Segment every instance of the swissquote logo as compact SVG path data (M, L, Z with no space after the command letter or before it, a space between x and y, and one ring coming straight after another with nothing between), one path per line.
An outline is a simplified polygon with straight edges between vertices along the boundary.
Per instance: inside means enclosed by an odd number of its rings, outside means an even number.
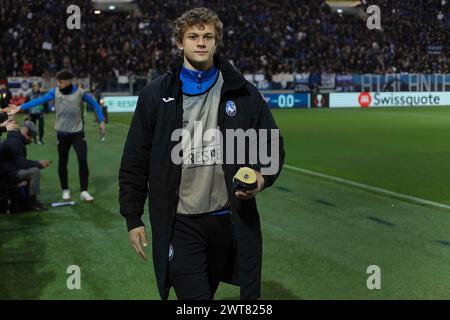
M365 108L369 107L372 100L371 94L366 92L362 92L358 97L358 101L360 106L364 108Z

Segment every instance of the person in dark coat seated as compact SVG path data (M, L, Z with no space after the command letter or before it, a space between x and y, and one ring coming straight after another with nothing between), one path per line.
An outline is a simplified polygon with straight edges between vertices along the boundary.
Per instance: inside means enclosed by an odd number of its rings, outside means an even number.
M25 121L18 130L14 130L8 131L7 138L1 143L0 150L0 177L10 183L18 183L24 181L28 181L29 188L28 207L33 211L42 211L46 209L44 205L37 199L40 189L40 170L50 166L50 160L45 160L35 161L27 159L27 154L26 145L31 143L38 132L36 126L30 121Z

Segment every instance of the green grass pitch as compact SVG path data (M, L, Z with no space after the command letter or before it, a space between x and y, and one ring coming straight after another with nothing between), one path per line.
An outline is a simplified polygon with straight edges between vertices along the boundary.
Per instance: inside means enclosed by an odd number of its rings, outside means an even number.
M262 299L450 299L450 210L423 205L352 187L326 179L313 177L285 167L276 185L257 196L264 237L262 287ZM0 215L0 299L159 299L151 260L145 263L136 255L128 241L125 223L118 211L118 171L123 145L131 118L130 114L111 114L105 143L100 140L92 115L88 113L86 129L89 148L90 190L96 199L93 204L80 203L76 160L74 150L70 154L69 173L71 190L77 204L72 207L55 208L43 213L31 213L15 215ZM450 107L434 108L410 108L274 110L274 115L285 139L286 164L414 197L450 205ZM60 201L61 192L57 175L57 155L52 115L47 115L45 145L29 145L29 159L53 159L53 165L42 172L42 197L43 202ZM366 285L367 269L371 264L381 267L381 290L369 290ZM68 276L66 270L71 264L81 267L81 290L68 290L66 284ZM216 295L216 299L234 299L239 297L239 288L222 283ZM143 218L148 230L148 212ZM175 299L173 289L170 298Z

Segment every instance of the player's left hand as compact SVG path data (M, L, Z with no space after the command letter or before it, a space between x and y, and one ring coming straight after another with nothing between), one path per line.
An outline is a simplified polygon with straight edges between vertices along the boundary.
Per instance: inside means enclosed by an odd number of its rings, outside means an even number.
M236 198L240 199L241 200L247 200L253 198L259 192L263 189L265 181L261 173L255 170L256 177L257 181L257 186L256 188L252 190L242 191L236 191L235 194Z
M105 132L106 126L104 121L100 123L99 127L103 134Z
M15 121L13 120L7 119L9 120L3 121L5 122L0 123L0 127L6 127Z

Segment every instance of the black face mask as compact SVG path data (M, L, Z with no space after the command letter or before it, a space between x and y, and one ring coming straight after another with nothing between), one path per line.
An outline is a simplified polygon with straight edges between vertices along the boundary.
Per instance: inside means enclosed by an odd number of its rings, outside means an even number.
M70 94L72 92L73 88L72 84L69 84L68 86L63 89L60 89L60 92L63 94Z

